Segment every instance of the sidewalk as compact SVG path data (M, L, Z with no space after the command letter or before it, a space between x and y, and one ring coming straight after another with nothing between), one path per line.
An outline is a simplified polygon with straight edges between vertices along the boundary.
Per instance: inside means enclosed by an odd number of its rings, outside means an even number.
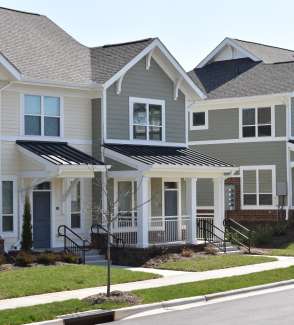
M177 284L219 278L242 275L269 270L288 267L294 265L294 257L277 257L278 261L264 263L216 270L201 272L188 272L164 270L160 270L145 268L127 268L128 270L132 270L156 273L162 275L162 278L141 281L122 284L117 284L112 286L112 290L129 291L140 289L145 289ZM22 307L48 303L73 299L81 299L94 294L106 292L106 286L98 287L81 289L69 291L64 291L24 297L0 300L0 310Z

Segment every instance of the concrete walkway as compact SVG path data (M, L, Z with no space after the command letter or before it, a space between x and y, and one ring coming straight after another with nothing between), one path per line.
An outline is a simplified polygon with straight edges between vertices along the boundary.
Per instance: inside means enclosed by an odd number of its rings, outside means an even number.
M278 261L264 263L216 270L201 272L188 272L152 269L148 268L127 268L128 270L132 270L148 272L159 274L163 276L162 278L141 281L121 284L112 285L112 290L129 291L140 289L145 289L177 284L219 278L248 274L262 271L288 267L294 265L294 257L277 257ZM81 289L69 291L65 291L24 297L0 300L0 310L22 307L48 303L73 299L81 299L94 294L106 292L106 286L98 287Z

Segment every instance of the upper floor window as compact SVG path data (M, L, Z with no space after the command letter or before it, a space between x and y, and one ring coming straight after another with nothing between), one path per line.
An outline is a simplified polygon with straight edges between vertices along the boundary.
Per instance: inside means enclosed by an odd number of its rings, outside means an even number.
M199 111L195 112L191 112L190 121L190 129L193 130L199 130L208 129L208 111Z
M131 140L156 141L164 141L165 135L164 123L165 105L164 101L158 100L135 98L130 98L130 135Z
M268 206L270 207L273 205L274 185L274 167L270 166L260 166L255 167L241 167L242 175L242 189L243 195L242 199L243 207L248 208L255 208L257 207L264 208Z
M267 137L273 135L272 124L272 111L271 107L262 107L258 108L246 108L242 109L242 138L253 137Z
M61 128L61 117L60 98L58 97L46 96L28 95L24 95L24 135L41 136L52 136L59 137Z

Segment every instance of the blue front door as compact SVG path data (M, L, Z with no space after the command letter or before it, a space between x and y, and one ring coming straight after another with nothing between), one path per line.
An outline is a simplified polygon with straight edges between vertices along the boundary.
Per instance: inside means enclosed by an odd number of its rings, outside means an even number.
M33 247L36 249L50 248L51 244L50 236L51 234L51 192L45 190L37 191L39 190L33 192Z

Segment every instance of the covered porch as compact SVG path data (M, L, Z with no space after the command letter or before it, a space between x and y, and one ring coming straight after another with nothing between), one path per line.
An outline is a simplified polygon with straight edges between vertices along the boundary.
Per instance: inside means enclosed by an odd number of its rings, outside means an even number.
M223 229L224 211L224 178L236 170L233 166L219 160L186 148L155 147L116 145L106 145L106 155L112 159L116 159L136 169L131 171L109 171L109 195L112 196L114 221L112 225L112 232L122 245L142 248L157 245L197 244L203 242L204 238L203 228L204 224L210 226L215 225L218 229ZM209 179L213 180L214 198L214 206L205 208L197 207L197 184L199 179Z

